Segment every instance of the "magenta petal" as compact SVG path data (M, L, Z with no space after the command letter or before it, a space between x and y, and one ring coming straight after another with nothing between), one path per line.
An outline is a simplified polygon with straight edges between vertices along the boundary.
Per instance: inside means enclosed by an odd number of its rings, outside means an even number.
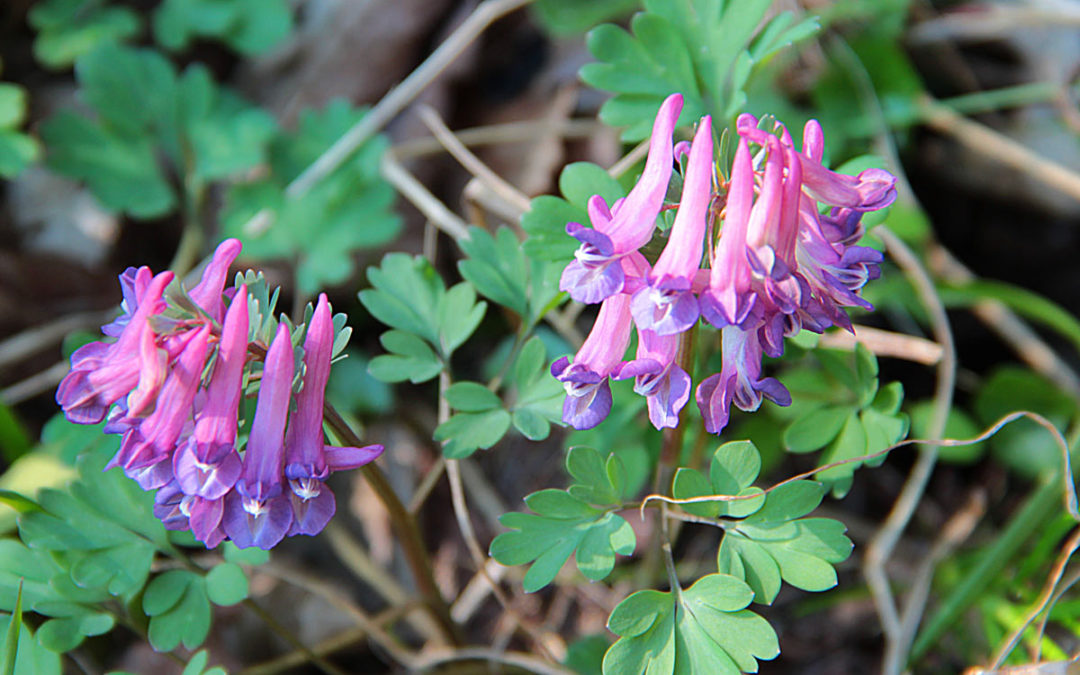
M228 537L240 548L256 547L266 550L271 549L284 538L291 524L293 513L289 497L282 494L264 501L258 501L241 495L234 491L225 498L225 508L222 525Z
M189 297L200 307L217 321L221 321L225 311L222 294L227 277L229 268L242 249L241 243L236 239L225 239L217 248L203 272L200 282L188 292Z
M320 533L335 513L336 505L334 496L330 489L322 484L317 495L305 500L294 492L289 492L293 511L293 519L288 536L301 535L311 536Z

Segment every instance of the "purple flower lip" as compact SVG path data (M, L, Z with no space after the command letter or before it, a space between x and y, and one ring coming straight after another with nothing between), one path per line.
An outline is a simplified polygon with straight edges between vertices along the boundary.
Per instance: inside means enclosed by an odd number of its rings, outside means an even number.
M652 331L659 335L674 335L689 329L696 323L699 316L699 305L697 297L692 292L690 279L666 276L637 291L633 296L631 302L631 312L638 329Z

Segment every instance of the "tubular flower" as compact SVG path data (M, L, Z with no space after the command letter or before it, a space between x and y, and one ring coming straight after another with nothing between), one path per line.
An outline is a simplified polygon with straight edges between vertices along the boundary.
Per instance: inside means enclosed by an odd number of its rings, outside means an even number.
M129 476L138 480L145 490L160 487L171 478L171 456L182 433L192 417L194 401L207 354L210 326L204 325L186 338L187 342L169 372L159 394L154 411L124 434L119 451L106 467L121 466Z
M240 242L230 239L219 246L190 291L176 283L171 271L154 276L148 267L128 268L120 278L123 299L121 315L101 330L116 341L89 343L73 356L72 369L58 387L57 398L71 422L96 423L106 419L104 432L122 434L120 449L105 468L120 467L144 489L156 491L154 513L168 529L188 529L210 549L230 537L240 546L272 547L286 535L318 533L334 511L333 496L322 482L331 471L358 467L378 457L383 447L343 448L324 445L321 424L323 403L334 346L334 326L326 296L321 296L304 344L306 373L285 438L294 372L294 347L287 323L281 322L265 359L257 402L246 446L241 450L237 444L247 372L265 346L251 341L250 294L245 283L226 291L229 268L240 252ZM266 320L255 314L258 327Z
M689 400L692 387L691 378L678 364L682 346L682 335L660 336L651 331L639 330L639 341L635 360L622 364L613 375L615 379L635 378L634 391L647 399L650 421L657 429L678 427L678 414Z
M561 287L581 302L605 301L587 341L571 364L565 357L552 365L552 373L566 385L563 420L578 429L597 425L610 411L611 395L607 378L635 378L635 391L648 399L650 421L658 428L677 426L679 412L689 398L690 376L677 365L684 332L695 325L699 316L721 332L721 372L705 378L697 387L696 398L709 431L718 434L728 423L731 405L752 412L767 398L782 406L791 402L787 390L775 379L762 376L761 358L782 356L785 338L806 329L820 333L831 326L852 329L844 307L872 308L858 293L864 285L879 276L880 252L855 245L863 233L861 214L886 207L896 199L895 177L881 169L868 169L853 177L834 172L823 166L824 140L820 126L813 120L804 127L802 152L796 148L787 129L778 123L772 131L760 129L753 115L740 115L736 125L738 144L726 189L714 203L710 119L702 118L692 143L680 142L674 148L675 155L689 154L681 198L667 245L652 268L637 249L651 239L662 187L667 184L668 142L679 109L674 96L666 100L654 124L646 172L627 198L609 211L602 198L595 196L588 202L592 229L571 222L566 230L583 244L564 272ZM619 365L625 343L625 296L638 331L638 358ZM706 232L712 232L713 203L722 204L705 270L700 268Z
M630 297L625 294L616 294L605 300L602 304L592 330L575 356L572 364L566 356L558 360L551 367L551 374L564 384L567 395L563 408L563 421L577 429L588 429L594 427L606 418L611 408L612 399L608 378L618 367L629 343L632 320L629 309Z
M129 405L132 414L139 414L149 403L164 379L164 369L153 344L153 335L148 320L151 315L160 313L165 307L162 297L165 288L173 279L172 272L162 272L150 281L143 296L125 324L116 343L92 342L78 349L72 356L72 369L62 380L57 391L56 399L69 421L82 424L96 424L103 420L109 407L138 387L138 405Z
M232 488L240 474L241 462L236 447L238 410L242 394L243 371L247 355L247 339L249 326L248 305L246 287L241 286L232 300L225 318L213 373L206 391L206 400L196 415L193 433L173 456L173 472L180 487L185 494L212 500L221 498Z
M635 323L641 331L654 331L658 336L676 335L696 324L699 313L698 301L692 290L693 281L701 263L706 225L706 217L712 193L713 153L711 118L707 116L702 119L689 152L689 158L680 205L671 230L670 238L648 278L648 285L633 294L631 309Z
M672 169L672 135L684 101L680 94L672 94L662 104L654 123L646 166L639 181L626 197L609 210L602 197L595 195L588 202L587 209L592 229L571 221L565 231L581 243L574 260L565 268L560 281L560 290L567 291L573 299L588 304L596 303L622 291L625 283L624 269L619 263L620 259L644 246L652 237L656 219L662 207Z
M330 370L334 334L330 306L325 294L320 294L304 343L304 362L305 370L303 386L297 397L297 407L290 420L285 442L285 475L289 482L293 516L289 535L315 535L323 529L336 510L334 495L324 482L332 470L357 468L374 460L383 452L383 445L373 445L360 448L327 446L324 442L322 424L324 393Z
M284 451L283 437L288 411L294 370L291 340L286 326L281 324L267 354L254 417L244 456L242 473L235 486L235 490L226 499L223 524L226 534L241 548L255 546L265 549L273 548L286 535L292 522L292 509L288 497L282 494Z
M746 331L734 326L728 326L721 330L722 350L722 371L703 380L697 389L696 397L707 432L718 433L727 425L732 403L747 412L758 410L764 396L781 406L790 405L790 395L784 386L775 378L761 378L762 349L755 331Z

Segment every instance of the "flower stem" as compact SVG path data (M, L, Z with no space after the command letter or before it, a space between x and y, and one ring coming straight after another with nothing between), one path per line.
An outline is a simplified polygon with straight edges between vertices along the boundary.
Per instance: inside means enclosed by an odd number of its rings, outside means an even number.
M415 521L398 497L382 472L375 463L368 463L359 469L388 512L414 578L426 604L439 624L449 642L456 645L460 643L457 627L451 618L449 607L440 592L434 578L431 562ZM327 402L324 406L324 418L334 432L344 444L359 447L365 445L362 441L331 404Z

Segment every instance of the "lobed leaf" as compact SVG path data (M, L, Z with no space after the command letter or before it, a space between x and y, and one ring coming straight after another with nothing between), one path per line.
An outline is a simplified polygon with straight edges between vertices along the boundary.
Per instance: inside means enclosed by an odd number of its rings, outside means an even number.
M588 578L595 581L605 578L613 569L616 555L631 555L637 542L632 529L624 519L612 512L594 508L585 501L567 492L549 489L526 496L526 504L535 513L507 513L499 521L512 530L499 535L491 542L490 555L504 565L532 563L523 581L525 592L534 592L551 583L570 556L574 555L579 570Z
M689 588L675 593L650 590L636 592L617 605L608 620L608 628L620 637L604 656L603 675L662 675L677 673L715 673L719 675L736 675L742 672L758 672L758 660L771 660L779 654L779 644L774 630L764 618L746 609L755 594L743 581L726 574L712 574L701 578Z

